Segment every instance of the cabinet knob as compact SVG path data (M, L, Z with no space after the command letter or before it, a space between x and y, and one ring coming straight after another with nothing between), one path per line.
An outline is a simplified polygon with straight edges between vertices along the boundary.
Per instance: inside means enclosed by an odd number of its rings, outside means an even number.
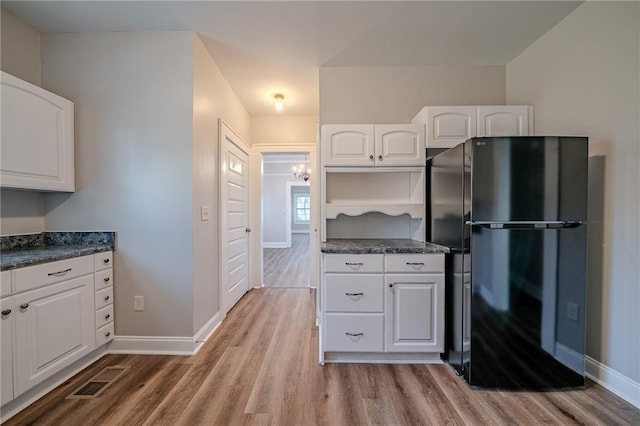
M383 156L382 155L378 155L378 158L380 161L383 160Z
M2 310L1 313L3 316L7 316L11 314L12 310L10 309L4 309L6 310Z
M371 154L370 153L369 158L372 162L374 160L374 156L375 155Z
M110 281L110 277L106 277L105 279L104 277L104 282L109 282Z
M27 309L29 307L29 303L24 303L19 306L21 310L22 309L24 310Z
M105 319L109 319L110 318L110 314L106 314L105 317Z
M105 296L104 299L106 301L108 301L110 298L110 296Z
M103 260L104 264L108 264L110 261L110 259L106 258L108 259L105 259Z
M105 333L105 337L108 337L106 338L110 337L111 334L110 330L109 332Z

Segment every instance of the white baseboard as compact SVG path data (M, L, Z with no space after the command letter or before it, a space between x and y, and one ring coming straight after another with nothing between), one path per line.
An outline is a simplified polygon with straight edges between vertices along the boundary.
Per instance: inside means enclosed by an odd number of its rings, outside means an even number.
M110 345L108 352L114 354L136 354L159 355L177 355L188 356L195 355L209 338L221 324L222 320L220 313L218 312L192 337L166 336L120 336L116 335Z
M597 383L638 408L640 408L640 383L633 380L590 357L586 355L586 376Z
M310 230L291 230L291 233L294 234L310 234Z
M582 375L585 368L585 363L584 356L576 351L556 341L555 346L555 353L554 357L564 365L569 368L581 375Z
M263 242L263 248L288 248L288 246L286 242Z

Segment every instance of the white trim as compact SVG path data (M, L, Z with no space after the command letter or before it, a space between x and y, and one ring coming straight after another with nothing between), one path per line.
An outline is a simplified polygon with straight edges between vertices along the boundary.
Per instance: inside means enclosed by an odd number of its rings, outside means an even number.
M209 339L215 332L222 323L224 319L219 310L208 322L204 324L199 331L195 334L194 338L195 344L195 348L194 355L197 354L202 347Z
M292 198L291 196L293 187L309 187L309 182L291 181L286 182L285 206L285 228L287 248L291 248L292 244L291 232L292 228ZM311 222L310 220L307 224L311 227Z
M284 242L264 242L263 244L263 248L287 248L288 246L287 242L286 241Z
M3 423L23 410L45 395L52 391L60 385L86 368L97 361L108 353L105 344L77 361L58 372L14 399L3 406L0 415L0 422Z
M597 383L638 408L640 408L640 383L633 380L592 358L586 355L586 376Z
M444 364L439 353L390 353L386 352L382 353L344 352L324 352L324 363L321 361L321 365L325 363L359 363L382 364Z
M119 354L134 354L157 355L182 355L186 356L195 354L196 344L194 337L152 336L115 336L108 353Z
M310 234L310 230L309 229L305 230L301 229L292 229L291 232L293 234Z
M555 342L555 359L578 374L582 375L584 371L585 365L584 355L558 342Z

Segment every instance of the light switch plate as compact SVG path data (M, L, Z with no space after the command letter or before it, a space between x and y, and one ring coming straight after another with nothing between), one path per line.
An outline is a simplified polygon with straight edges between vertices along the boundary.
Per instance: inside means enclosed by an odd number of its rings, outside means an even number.
M207 206L201 206L201 221L208 221L209 219L209 207Z
M137 295L139 296L134 296L134 311L144 311L144 300L143 296Z

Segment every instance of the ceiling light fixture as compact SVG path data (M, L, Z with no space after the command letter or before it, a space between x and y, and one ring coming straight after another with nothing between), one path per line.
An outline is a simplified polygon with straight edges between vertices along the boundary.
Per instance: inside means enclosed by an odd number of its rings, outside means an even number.
M281 111L283 109L284 105L284 95L278 93L274 95L274 106L277 111Z
M293 174L296 179L303 180L304 182L308 182L310 178L311 168L310 170L307 166L308 160L307 161L307 156L305 153L305 163L298 166L294 166L293 169Z

